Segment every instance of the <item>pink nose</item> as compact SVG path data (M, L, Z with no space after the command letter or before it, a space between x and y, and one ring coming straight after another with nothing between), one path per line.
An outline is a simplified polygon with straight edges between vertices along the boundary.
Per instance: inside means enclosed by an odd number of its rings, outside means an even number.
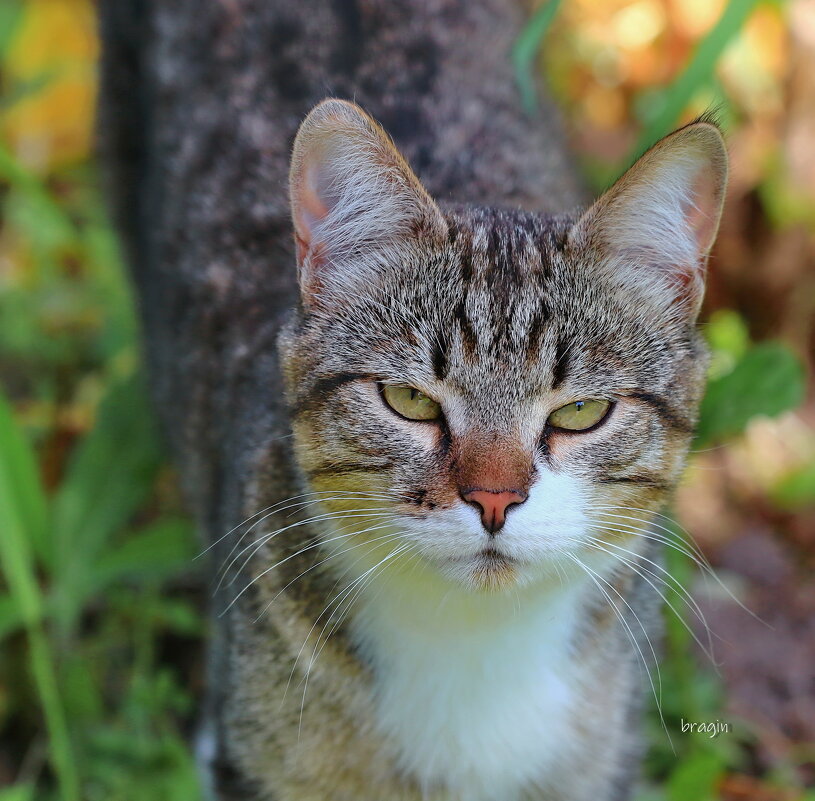
M481 510L481 518L484 528L492 534L498 532L504 525L507 509L510 505L523 503L527 498L526 494L518 491L504 490L472 489L462 494L463 499L468 503L477 507Z

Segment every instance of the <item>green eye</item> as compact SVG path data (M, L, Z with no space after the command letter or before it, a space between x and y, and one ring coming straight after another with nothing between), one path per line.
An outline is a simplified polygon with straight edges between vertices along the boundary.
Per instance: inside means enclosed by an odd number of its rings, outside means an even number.
M441 406L423 393L413 387L402 385L384 385L382 389L383 397L390 408L398 414L406 418L413 420L425 421L438 419L441 415Z
M600 422L608 413L611 403L605 400L581 400L566 405L553 412L547 421L551 427L573 431L583 431L590 428Z

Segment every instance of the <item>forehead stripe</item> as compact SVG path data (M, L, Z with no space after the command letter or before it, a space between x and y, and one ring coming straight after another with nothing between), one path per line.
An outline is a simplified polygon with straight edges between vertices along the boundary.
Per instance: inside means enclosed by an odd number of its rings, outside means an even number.
M454 309L454 316L460 330L463 344L471 357L475 353L478 347L478 341L476 332L472 323L469 318L466 308L465 300L463 298Z
M568 347L564 338L560 337L557 342L555 357L555 362L553 366L553 378L552 389L556 391L565 381L568 373L569 361Z
M441 334L437 338L433 346L432 361L434 374L438 380L442 380L446 377L449 366L447 355L448 345L445 331L444 338L444 342L441 341Z
M537 360L539 356L542 342L550 316L549 311L545 303L541 303L530 322L526 350L527 361L533 362Z

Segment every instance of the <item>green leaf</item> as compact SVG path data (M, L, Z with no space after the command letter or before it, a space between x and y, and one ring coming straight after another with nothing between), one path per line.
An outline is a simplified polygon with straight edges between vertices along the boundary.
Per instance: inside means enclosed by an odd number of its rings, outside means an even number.
M32 785L28 784L18 784L13 786L0 789L0 801L33 801L34 797L34 789Z
M634 801L665 801L666 797L663 789L649 786L650 787L644 787L639 789L634 797Z
M160 449L144 386L138 378L132 378L113 387L101 405L96 425L80 444L71 459L65 480L59 489L54 503L55 555L61 568L55 574L59 602L56 608L57 618L64 631L71 626L87 593L95 584L93 567L113 536L121 531L144 501L152 487L160 461Z
M30 668L35 680L49 733L51 761L57 773L61 794L65 801L79 801L79 784L74 756L58 686L51 647L42 627L43 598L37 581L31 545L34 538L28 525L37 525L44 515L44 502L30 448L14 422L7 402L0 395L0 567L11 591L11 596L27 629Z
M39 244L41 239L47 238L52 246L62 245L67 246L76 239L76 227L67 213L54 198L45 185L37 176L18 162L7 148L0 142L0 181L4 181L17 190L28 206L31 217L36 219L33 241Z
M708 377L712 379L731 372L738 360L743 357L750 345L749 333L745 320L738 312L728 309L722 309L714 312L704 325L704 332L711 351L712 358L708 373Z
M546 0L536 11L524 27L515 43L512 52L512 61L514 66L516 78L524 109L530 114L534 112L537 106L535 82L533 75L534 62L542 40L551 26L562 0Z
M196 552L191 523L185 519L167 519L159 521L130 537L119 547L103 554L94 570L94 583L97 590L111 583L127 579L141 579L160 580L176 574L185 569L189 569Z
M205 621L200 611L194 606L185 601L161 597L156 601L155 612L158 624L163 628L175 633L191 637L203 635L206 629Z
M45 518L45 502L36 469L33 452L13 418L11 408L0 394L0 566L10 589L12 602L16 605L20 616L28 626L39 622L42 612L42 599L36 582L32 546L37 537L34 531L43 527Z
M18 24L21 18L22 6L18 0L4 0L0 5L0 59L5 57L7 49L13 38L16 32Z
M15 600L10 595L4 594L0 596L0 641L9 634L17 630L24 622L17 604Z
M761 416L773 417L798 406L803 400L805 389L804 369L795 354L783 343L767 342L755 346L748 350L731 372L710 381L700 409L700 417L695 446L702 446L740 434L752 419Z
M194 761L188 747L181 737L168 733L151 732L149 736L138 736L138 732L109 727L100 730L91 743L90 778L99 791L98 799L149 799L153 801L198 801L202 794Z
M0 395L0 531L5 531L7 527L14 526L19 530L21 539L38 554L42 555L48 515L47 501L39 475L34 450L16 424L11 407L2 395Z
M713 801L716 797L716 785L723 775L724 767L720 759L716 753L709 751L698 751L680 763L669 779L667 786L667 796L670 801Z
M699 89L711 83L717 63L726 47L741 29L744 23L757 4L759 0L730 0L716 24L698 44L694 53L684 70L666 90L649 105L654 109L649 116L649 120L632 153L631 162L657 141L671 131L682 112Z

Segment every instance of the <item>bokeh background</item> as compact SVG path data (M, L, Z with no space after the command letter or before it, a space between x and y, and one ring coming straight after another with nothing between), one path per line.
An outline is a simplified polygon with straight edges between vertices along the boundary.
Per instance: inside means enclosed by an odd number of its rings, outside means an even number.
M673 580L650 576L669 603L659 702L649 711L647 779L639 801L815 801L815 397L811 380L815 347L815 0L551 0L536 7L513 53L520 96L534 114L536 81L547 80L562 110L581 167L594 189L604 188L642 149L676 125L714 108L728 136L733 170L724 220L712 260L703 324L714 355L699 435L674 510L663 520ZM86 0L1 0L0 22L0 800L185 801L201 797L188 746L201 687L207 589L201 579L195 539L153 424L140 376L137 331L130 294L100 189L100 173L93 154L98 50L94 4ZM727 724L731 730L716 737L681 731L683 721Z

